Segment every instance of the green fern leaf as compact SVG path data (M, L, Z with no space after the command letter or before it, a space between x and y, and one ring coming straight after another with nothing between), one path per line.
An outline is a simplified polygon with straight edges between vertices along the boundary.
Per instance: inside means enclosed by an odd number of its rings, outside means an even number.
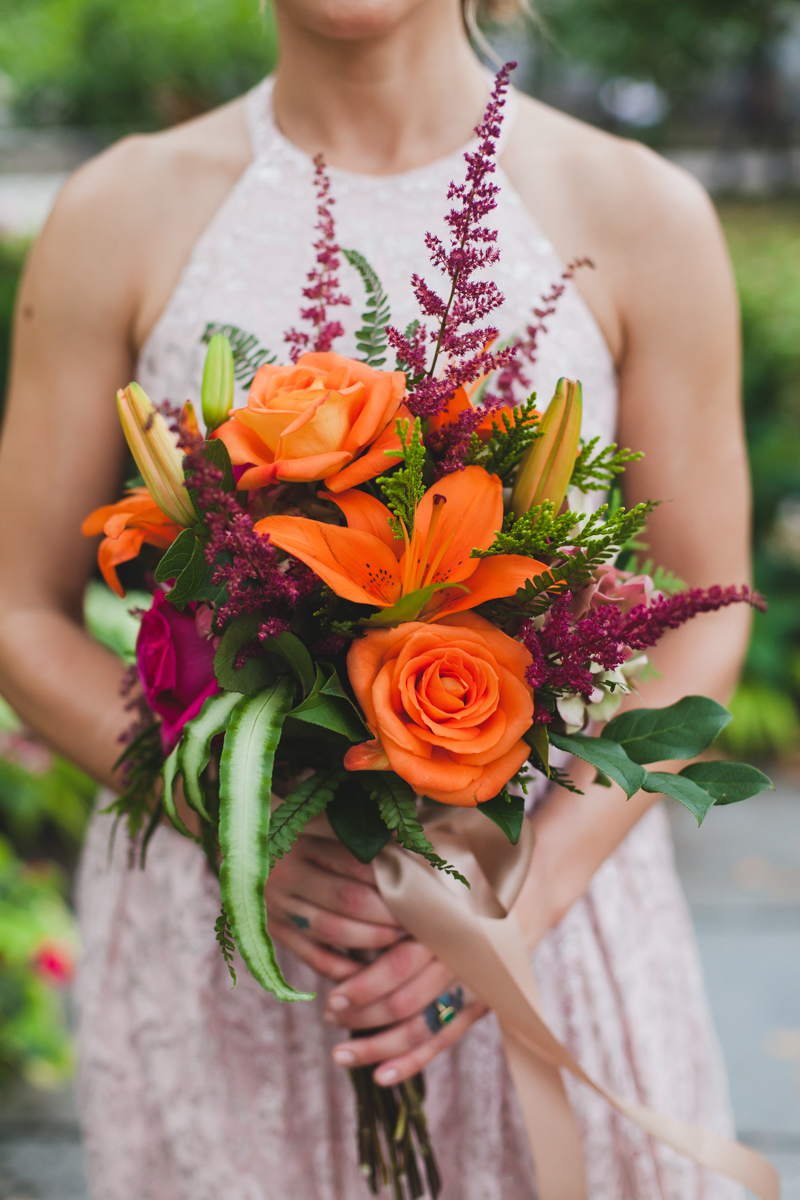
M388 827L393 831L400 845L425 857L432 866L457 879L469 889L470 883L456 869L437 854L427 837L417 814L415 794L410 786L393 772L363 772L359 781L372 799L377 803L381 816Z
M223 958L226 963L235 988L237 982L236 973L233 965L234 959L235 944L231 936L229 922L223 906L214 927L216 939L219 943Z
M254 697L240 697L231 717L225 737L220 766L220 804L219 837L222 860L220 875L221 897L238 950L254 978L280 1000L312 999L310 994L296 991L283 979L267 929L265 890L269 867L268 855L272 769L284 721L293 704L295 680L281 679Z
M366 311L362 313L363 327L356 332L357 349L362 356L361 361L374 368L378 368L386 362L387 345L386 326L392 321L388 299L374 270L363 256L358 251L344 249L342 252L348 261L360 274L367 296Z
M319 771L296 787L272 813L269 834L269 869L287 853L307 823L322 811L334 797L340 784L345 780L346 773L342 771L330 772Z
M206 700L198 716L185 725L181 736L179 756L179 768L183 777L184 792L187 802L205 822L211 822L212 818L206 808L204 792L199 778L209 763L211 743L213 738L224 732L233 711L241 698L238 693L223 691Z

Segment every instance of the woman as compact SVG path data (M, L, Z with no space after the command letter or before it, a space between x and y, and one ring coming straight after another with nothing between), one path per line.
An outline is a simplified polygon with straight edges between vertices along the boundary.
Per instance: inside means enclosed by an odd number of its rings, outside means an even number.
M127 139L75 173L31 254L20 293L9 410L0 460L0 685L23 719L110 788L125 715L118 662L82 632L79 608L94 549L78 535L83 516L118 493L125 455L112 398L134 376L158 400L199 394L200 333L208 320L236 322L282 354L282 332L295 322L314 221L311 156L322 151L331 168L340 242L361 250L378 270L401 328L414 314L408 280L413 270L428 274L423 233L442 224L448 181L463 174L461 153L488 97L489 81L470 49L457 0L275 0L281 55L275 77L244 98L166 133ZM455 983L424 947L402 935L363 869L342 847L307 834L270 878L267 909L292 982L319 993L313 1004L280 1006L243 972L233 993L212 935L219 895L196 847L163 827L152 841L146 872L128 871L121 837L108 860L109 817L97 816L90 831L83 868L82 1091L89 1169L95 1200L340 1199L366 1194L355 1163L351 1086L340 1064L377 1063L379 1083L403 1078L428 1065L428 1110L445 1183L443 1200L528 1200L536 1194L533 1170L494 1020L471 1000L445 1030L431 1033L424 1009ZM502 335L523 327L539 297L576 255L595 261L566 291L532 375L544 396L561 373L583 378L586 428L646 452L626 477L626 500L663 499L649 532L652 557L692 584L743 582L747 573L747 477L739 412L736 302L722 238L708 199L690 179L643 148L591 129L534 101L514 96L499 156ZM590 1073L620 1093L725 1133L730 1125L723 1074L707 1012L687 915L674 874L663 813L653 797L599 788L580 765L572 772L584 795L553 789L535 811L536 849L518 906L552 1026ZM583 1135L592 1200L732 1200L741 1190L657 1145L577 1084L569 1090ZM692 691L725 699L734 684L747 636L747 614L739 607L694 622L663 642L658 660L664 678L643 688L644 702L659 706ZM361 969L329 947L389 948L376 964ZM359 303L356 277L342 272L355 300L339 350L353 353ZM386 1032L350 1042L346 1030L379 1026Z

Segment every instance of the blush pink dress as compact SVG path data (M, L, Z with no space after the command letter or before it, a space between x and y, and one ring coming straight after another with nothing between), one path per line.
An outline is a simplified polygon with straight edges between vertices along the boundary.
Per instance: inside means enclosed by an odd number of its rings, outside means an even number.
M321 1021L327 983L288 955L281 955L288 977L297 987L319 993L312 1003L280 1004L256 985L243 967L234 991L214 937L219 889L196 845L162 826L151 843L146 870L130 869L121 832L109 858L110 817L96 816L87 838L79 889L84 954L80 975L81 1101L90 1187L99 1200L368 1200L355 1157L354 1106L349 1079L329 1058L338 1035ZM724 1069L708 1011L689 915L676 877L665 815L657 805L597 872L587 892L542 943L534 958L546 1015L554 1031L591 1075L619 1094L722 1133L732 1132ZM203 233L141 356L136 377L156 401L199 397L204 325L211 320L236 324L282 355L282 334L297 320L305 274L311 266L315 202L310 159L280 135L272 116L269 79L247 98L254 159ZM536 1186L528 1146L494 1018L490 1014L429 1067L427 1109L444 1180L444 1200L535 1200ZM443 231L447 184L464 176L460 151L419 169L386 178L331 171L339 242L366 255L390 296L393 322L402 328L416 315L409 279L414 270L432 278L423 243L425 230ZM743 1200L743 1191L656 1143L581 1084L566 1079L585 1145L591 1200ZM583 379L586 411L584 434L613 440L618 389L608 347L579 293L570 285L542 343L533 381L546 401L559 375ZM564 267L501 170L497 220L502 257L496 277L506 299L498 321L503 337L523 328L540 298ZM358 277L346 264L340 275L354 307L337 310L348 330L338 349L353 354L363 295Z

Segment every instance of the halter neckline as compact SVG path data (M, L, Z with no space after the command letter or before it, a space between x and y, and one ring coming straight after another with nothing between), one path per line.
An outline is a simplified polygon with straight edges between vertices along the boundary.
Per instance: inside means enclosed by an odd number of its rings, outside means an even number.
M313 158L281 132L276 120L273 105L274 76L267 76L247 94L246 108L248 128L254 159L257 160L276 148L282 150L282 155L311 170ZM365 185L412 179L426 173L435 172L450 164L458 164L466 153L474 152L478 145L478 138L474 134L468 142L447 153L420 166L385 174L370 174L332 166L327 168L332 176ZM512 129L518 109L518 94L512 86L508 91L501 132L497 142L497 156L502 153ZM487 70L487 79L494 78Z

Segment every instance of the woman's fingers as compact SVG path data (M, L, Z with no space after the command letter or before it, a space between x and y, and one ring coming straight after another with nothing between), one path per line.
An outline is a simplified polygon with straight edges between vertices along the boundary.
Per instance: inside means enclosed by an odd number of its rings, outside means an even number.
M308 938L326 945L351 949L381 949L392 944L405 935L400 927L365 922L348 918L320 907L296 896L272 896L268 900L271 918L292 925Z
M318 944L303 934L294 926L270 919L269 927L272 937L292 951L295 956L322 976L338 982L347 978L359 970L359 964L348 958Z
M331 1011L338 1013L347 1010L363 1008L388 995L419 974L434 958L432 952L420 942L406 937L388 949L372 963L364 967L343 987L334 989L329 996L328 1006Z
M348 918L399 929L399 925L381 898L374 884L370 868L361 864L342 846L324 839L301 835L289 854L273 866L268 883L268 896L279 898L279 905L286 911L289 900L295 897Z
M355 1038L336 1046L333 1051L333 1061L347 1069L379 1062L380 1066L374 1073L375 1081L382 1086L389 1086L411 1077L423 1069L440 1052L456 1043L471 1025L489 1010L480 1001L472 1000L449 1024L442 1026L439 1032L432 1034L425 1017L421 1014L370 1037Z
M364 993L362 977L372 969L367 968L340 987L328 999L328 1006L325 1018L330 1023L336 1022L350 1029L367 1029L403 1021L419 1013L428 1005L456 985L450 969L431 955L421 970L410 978L405 978L398 987L358 1006L341 1003L351 994ZM375 965L376 968L383 958L405 948L406 942L384 953Z

